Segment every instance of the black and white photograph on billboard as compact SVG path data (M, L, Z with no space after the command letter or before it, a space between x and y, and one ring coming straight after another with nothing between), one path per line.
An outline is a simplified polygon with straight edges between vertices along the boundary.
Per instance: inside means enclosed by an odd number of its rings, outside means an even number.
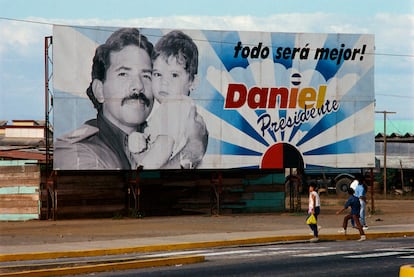
M135 28L121 28L113 33L104 43L97 47L93 60L90 85L85 91L96 110L96 117L87 121L80 127L57 138L54 151L55 167L65 169L134 169L140 167L146 169L165 169L195 168L204 156L207 145L208 132L202 117L197 112L196 107L190 95L197 84L198 50L191 38L180 31L171 31L162 37L155 46Z

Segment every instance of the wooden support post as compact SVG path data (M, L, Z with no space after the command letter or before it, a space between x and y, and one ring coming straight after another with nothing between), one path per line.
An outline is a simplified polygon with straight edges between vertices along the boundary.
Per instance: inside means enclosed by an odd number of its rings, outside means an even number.
M137 216L141 217L140 197L141 193L140 186L140 172L142 171L142 167L137 167L134 178L129 177L129 193L133 195L132 196L134 201L133 206ZM131 208L130 197L129 195L128 198L128 209Z
M370 178L371 194L371 213L374 214L375 212L374 194L374 179L373 170L371 167L370 172Z
M220 215L220 196L222 192L222 174L219 170L219 172L212 173L211 182L211 192L210 201L211 211L211 215Z
M57 206L56 188L57 182L57 176L56 178L57 172L53 169L51 173L47 178L46 184L47 196L47 214L46 218L56 220Z
M302 178L300 174L293 174L293 170L294 169L290 168L289 173L290 173L286 180L285 185L286 190L289 194L289 211L292 212L300 212L301 210L301 200L300 189L302 185Z

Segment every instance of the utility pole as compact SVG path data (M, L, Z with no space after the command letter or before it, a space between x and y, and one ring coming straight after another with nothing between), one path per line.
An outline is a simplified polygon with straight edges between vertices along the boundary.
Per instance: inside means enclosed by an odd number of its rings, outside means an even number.
M384 167L383 177L384 191L384 196L386 196L387 190L387 179L386 181L387 175L386 171L387 169L386 163L387 151L387 143L386 124L386 115L389 114L396 114L396 112L382 111L375 111L375 113L382 113L384 118L383 121L384 119L384 163L383 161Z

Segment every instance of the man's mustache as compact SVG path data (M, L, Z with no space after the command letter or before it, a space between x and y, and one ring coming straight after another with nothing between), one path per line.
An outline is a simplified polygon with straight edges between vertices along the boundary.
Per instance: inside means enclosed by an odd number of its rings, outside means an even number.
M121 104L122 105L126 104L124 103L130 100L139 100L143 101L146 106L149 107L151 102L146 96L144 93L134 93L122 99Z

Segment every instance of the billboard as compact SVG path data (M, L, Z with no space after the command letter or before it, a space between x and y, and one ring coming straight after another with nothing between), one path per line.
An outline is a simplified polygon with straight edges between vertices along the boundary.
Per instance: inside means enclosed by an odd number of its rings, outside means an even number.
M56 170L147 169L177 169L181 168L214 169L248 168L255 169L309 168L323 166L343 168L374 167L374 36L370 34L332 34L160 29L132 28L54 26L53 37L54 149L54 166Z

